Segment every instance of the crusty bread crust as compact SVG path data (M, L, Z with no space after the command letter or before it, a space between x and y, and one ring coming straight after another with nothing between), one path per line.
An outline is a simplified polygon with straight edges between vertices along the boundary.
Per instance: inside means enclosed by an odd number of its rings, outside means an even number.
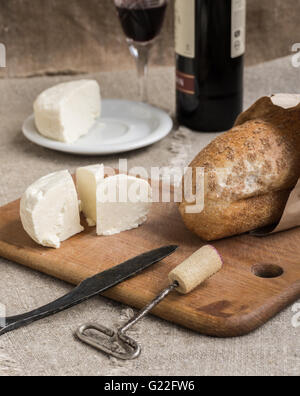
M224 201L214 202L216 201L207 201L203 212L199 214L189 214L185 213L185 204L180 204L180 212L187 227L193 232L200 236L203 240L210 241L216 240L240 234L278 222L282 214L290 193L290 191L280 191L260 196L241 200L231 203Z
M300 105L292 109L287 110L274 105L270 98L262 98L247 111L239 117L234 128L216 139L197 156L190 165L193 169L201 167L205 169L205 208L203 212L198 214L185 214L185 207L190 204L184 201L180 206L180 212L187 227L204 239L209 241L239 234L278 222L282 214L290 193L300 177ZM196 181L196 171L193 175L194 189Z

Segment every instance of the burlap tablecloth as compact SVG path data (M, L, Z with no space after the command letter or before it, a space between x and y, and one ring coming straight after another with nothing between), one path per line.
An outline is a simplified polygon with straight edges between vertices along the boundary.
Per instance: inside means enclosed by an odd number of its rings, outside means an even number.
M70 310L4 336L0 338L0 375L203 375L300 375L300 328L293 327L292 320L295 314L291 307L256 332L246 337L233 339L216 339L205 337L150 316L137 325L133 334L144 345L143 354L139 360L124 363L107 357L75 341L73 334L79 324L89 321L94 321L111 326L118 325L132 314L128 308L99 297ZM76 167L99 162L114 166L118 164L118 156L87 158L52 152L27 142L21 133L22 122L32 111L32 103L39 91L69 77L45 77L32 79L0 80L0 206L19 197L30 183L41 176L54 171L67 168L74 172ZM32 309L50 301L71 290L71 286L0 258L0 303L6 304L8 316ZM216 135L202 135L183 130L172 134L163 141L151 147L121 156L129 159L129 165L157 166L184 165ZM299 92L299 70L293 68L288 57L246 69L246 106L260 96L277 92ZM152 70L150 84L151 102L170 111L174 112L174 70L165 68ZM135 98L136 80L134 72L118 73L100 73L94 76L101 84L103 97Z

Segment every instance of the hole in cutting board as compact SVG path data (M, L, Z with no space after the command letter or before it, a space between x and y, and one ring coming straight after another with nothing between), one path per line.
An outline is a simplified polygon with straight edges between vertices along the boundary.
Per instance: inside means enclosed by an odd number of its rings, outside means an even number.
M283 275L284 271L280 266L268 264L259 264L253 266L252 269L253 274L258 277L262 278L267 279L277 278Z

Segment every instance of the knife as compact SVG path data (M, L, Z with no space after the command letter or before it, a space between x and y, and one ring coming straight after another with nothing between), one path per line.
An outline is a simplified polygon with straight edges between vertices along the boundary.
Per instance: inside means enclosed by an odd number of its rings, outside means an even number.
M177 250L178 246L171 245L142 254L121 264L85 280L68 294L40 308L24 314L6 318L0 318L0 323L6 324L0 328L0 336L4 334L60 312L75 306L101 293L138 274L152 265L162 260L170 255Z

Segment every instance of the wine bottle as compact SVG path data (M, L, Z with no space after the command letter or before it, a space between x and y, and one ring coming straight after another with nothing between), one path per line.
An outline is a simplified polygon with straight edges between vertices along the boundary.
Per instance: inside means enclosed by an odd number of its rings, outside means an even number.
M177 111L177 117L180 124L197 131L208 132L216 132L228 130L232 127L243 106L243 80L246 31L246 0L175 0L175 25L176 59Z

